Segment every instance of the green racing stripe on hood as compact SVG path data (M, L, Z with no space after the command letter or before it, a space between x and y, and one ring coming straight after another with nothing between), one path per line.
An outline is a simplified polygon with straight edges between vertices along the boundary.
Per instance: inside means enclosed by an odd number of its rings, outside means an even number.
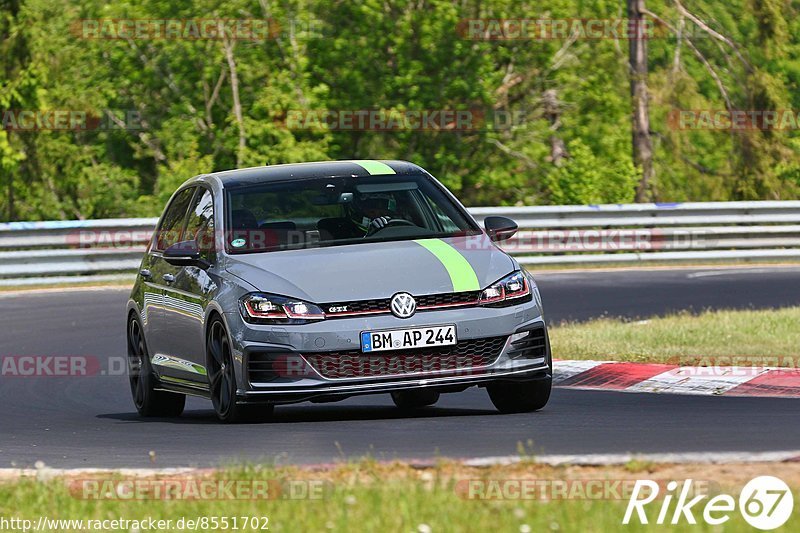
M397 174L390 166L378 161L370 160L354 160L349 162L357 164L363 168L371 175L376 175Z
M454 292L472 291L481 290L476 273L468 261L460 252L450 245L442 240L438 239L422 239L413 241L425 248L435 256L443 265L446 269L451 279Z

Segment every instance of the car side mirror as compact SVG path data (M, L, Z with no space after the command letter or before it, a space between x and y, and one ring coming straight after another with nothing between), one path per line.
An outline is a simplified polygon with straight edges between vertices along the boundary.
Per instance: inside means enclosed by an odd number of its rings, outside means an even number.
M163 252L163 256L166 262L174 266L197 266L203 268L210 266L208 262L201 258L200 251L195 240L189 240L176 243L170 246Z
M487 216L484 220L484 226L491 241L502 241L510 238L518 231L518 225L514 221L506 217L498 216Z

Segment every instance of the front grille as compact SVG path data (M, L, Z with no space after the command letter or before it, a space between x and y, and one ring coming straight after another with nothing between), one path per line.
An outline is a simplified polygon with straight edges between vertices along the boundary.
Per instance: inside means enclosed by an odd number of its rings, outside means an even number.
M544 327L540 327L529 331L527 335L511 343L511 348L508 352L508 356L513 359L534 359L546 356L547 346L546 336Z
M391 298L373 299L320 304L326 314L326 318L345 317L357 313L389 313ZM432 295L414 296L418 309L423 310L427 308L475 305L478 301L481 291L467 291L463 292L436 294ZM341 307L345 311L330 311Z
M444 306L465 304L476 304L480 295L480 291L468 291L464 292L439 294L422 296L416 298L418 307Z
M346 315L352 313L375 312L389 312L390 299L385 299L375 299L343 302L322 304L320 307L324 310L327 318L332 318L338 315ZM330 311L331 308L345 308L345 311Z
M389 376L437 372L468 372L473 369L490 365L498 358L507 339L506 336L466 340L452 346L402 351L389 351L365 354L357 350L303 354L307 362L323 377L330 379Z

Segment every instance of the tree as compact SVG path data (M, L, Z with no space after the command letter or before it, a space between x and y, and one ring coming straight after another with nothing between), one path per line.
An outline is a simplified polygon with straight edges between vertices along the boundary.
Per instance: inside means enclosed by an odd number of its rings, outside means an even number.
M752 130L675 129L668 122L675 109L800 109L800 32L797 6L785 0L694 0L688 8L678 0L551 0L546 5L530 0L377 0L332 3L327 0L249 0L173 2L165 0L0 0L0 110L82 110L115 126L86 131L0 131L0 219L40 219L155 215L178 184L195 174L238 167L310 160L363 158L408 159L425 166L470 205L525 205L560 202L668 201L793 198L800 192L800 128ZM212 19L272 20L280 31L264 39L85 39L69 28L82 19L127 20L190 20ZM358 131L341 128L292 126L286 119L294 113L377 110L387 113L466 110L474 113L474 127ZM458 30L471 21L495 21L490 31L502 30L500 22L528 17L533 21L622 20L629 8L634 30L646 32L655 20L656 35L593 39L577 32L552 38L533 34L515 39L468 38ZM127 111L139 114L139 127L128 128L121 118Z
M651 181L654 174L652 141L650 135L649 95L647 86L648 66L647 35L645 29L645 0L627 0L627 9L629 24L629 28L633 30L633 35L629 37L630 87L632 106L632 150L634 164L641 168L641 179L637 187L636 196L636 201L641 202L646 200L650 195Z

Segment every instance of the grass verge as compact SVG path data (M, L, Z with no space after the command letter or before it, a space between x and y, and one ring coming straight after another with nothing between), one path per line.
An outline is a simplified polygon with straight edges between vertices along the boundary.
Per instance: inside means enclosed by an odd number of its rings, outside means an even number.
M564 323L555 325L550 331L554 357L564 359L594 359L648 362L668 362L688 365L702 362L710 357L729 357L747 359L749 364L769 366L796 366L800 352L800 306L773 310L739 310L709 311L698 314L683 313L644 320L627 320L604 318L582 323Z
M631 486L638 479L653 479L665 488L667 481L693 479L709 494L724 493L737 497L747 480L780 470L780 477L793 489L797 500L800 464L707 465L644 465L633 470L626 465L611 467L546 466L527 463L487 468L473 468L443 463L435 468L417 469L404 464L386 464L364 461L327 469L239 467L199 476L182 476L185 488L198 479L245 482L276 481L283 487L325 486L316 498L303 497L302 489L296 493L297 498L287 498L285 488L276 499L185 500L157 498L129 499L112 490L99 499L85 497L96 492L83 492L87 478L25 479L0 483L0 518L28 519L36 523L41 515L56 520L172 520L172 525L164 530L179 531L176 521L227 517L231 527L236 516L240 531L258 531L262 527L241 527L245 517L267 517L270 531L404 531L408 532L491 531L529 532L536 531L640 531L655 527L664 531L687 530L686 521L674 526L622 525ZM93 479L118 487L135 480L141 488L153 487L155 478L125 478L120 475L94 474ZM753 531L736 509L725 526L725 531ZM719 531L703 523L702 512L706 499L694 514L699 523L691 531ZM658 499L645 510L651 523L656 519L663 500ZM470 498L467 486L480 487L471 494L495 495L492 499ZM201 531L226 530L209 522L193 529ZM522 493L512 489L527 480L535 490ZM146 531L126 523L122 528L109 527L103 530ZM799 519L796 512L784 528L797 530ZM78 530L60 523L59 531Z

